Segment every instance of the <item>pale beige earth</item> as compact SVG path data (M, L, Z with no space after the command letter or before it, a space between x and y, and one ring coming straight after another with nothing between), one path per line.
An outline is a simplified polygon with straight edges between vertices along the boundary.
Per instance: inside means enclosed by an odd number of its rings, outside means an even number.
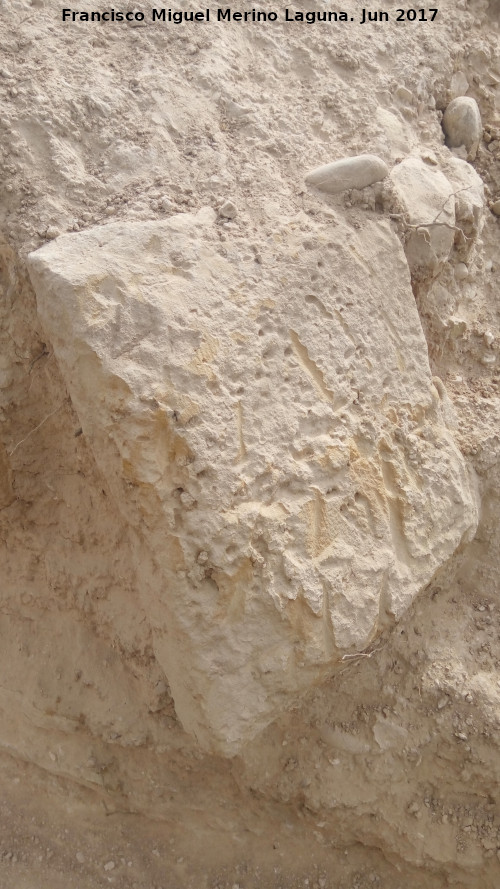
M1 303L0 402L0 888L4 889L189 889L370 889L496 889L500 883L500 452L498 382L500 230L500 5L442 1L434 23L102 25L61 23L58 1L0 2ZM391 173L367 188L328 195L305 183L311 171L350 155L379 156ZM446 148L441 120L449 101L464 95L477 100L484 130L478 148ZM360 5L346 0L344 7L358 19Z

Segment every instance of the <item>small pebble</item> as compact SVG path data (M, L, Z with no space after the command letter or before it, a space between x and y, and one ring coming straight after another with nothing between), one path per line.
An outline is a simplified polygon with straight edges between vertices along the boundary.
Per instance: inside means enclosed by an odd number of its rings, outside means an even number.
M455 279L458 281L465 281L469 274L469 271L467 266L464 262L460 262L455 265L454 271Z
M158 202L158 207L162 210L166 212L174 209L174 204L167 196L163 196Z
M84 863L85 859L85 858L83 854L84 853L78 852L76 854L76 859L80 864Z
M486 331L484 334L484 340L487 346L491 346L493 343L495 338L493 333L490 331Z
M491 209L493 213L497 216L500 216L500 199L498 200L497 200L491 205Z
M110 871L114 869L115 868L115 864L114 861L108 861L104 866L104 870L106 871Z
M218 215L225 218L230 219L234 219L237 215L237 209L235 205L231 200L226 200L218 210Z
M57 227L53 226L49 226L47 229L45 234L46 238L51 240L56 238L60 235L60 231Z
M401 85L396 88L396 94L398 98L407 103L412 103L413 95L410 90L405 87Z

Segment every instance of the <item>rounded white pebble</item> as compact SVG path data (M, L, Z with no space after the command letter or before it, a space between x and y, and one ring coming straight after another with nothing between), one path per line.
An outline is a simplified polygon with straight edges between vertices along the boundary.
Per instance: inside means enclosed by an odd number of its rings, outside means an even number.
M463 281L467 279L469 272L467 265L462 262L460 262L455 265L454 271L455 279L458 281Z
M383 160L375 155L366 154L347 158L319 167L309 173L305 180L307 184L329 194L336 194L351 188L361 189L384 179L389 173L389 169Z

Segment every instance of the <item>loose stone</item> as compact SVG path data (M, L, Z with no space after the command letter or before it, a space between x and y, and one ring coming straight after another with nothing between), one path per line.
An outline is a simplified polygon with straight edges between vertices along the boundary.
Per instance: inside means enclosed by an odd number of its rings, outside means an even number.
M451 148L458 148L463 145L466 149L471 160L475 157L482 134L482 123L479 108L476 101L470 97L462 96L455 98L447 107L443 119L443 127L446 138L446 144Z
M458 281L463 281L467 279L469 272L467 265L462 262L456 264L454 271L455 279Z
M231 219L235 218L237 214L237 209L233 202L228 200L219 208L218 212L219 216L226 218Z
M384 179L389 173L389 169L383 160L375 155L366 154L347 158L317 168L306 176L306 183L328 194L336 194L351 188L361 189Z

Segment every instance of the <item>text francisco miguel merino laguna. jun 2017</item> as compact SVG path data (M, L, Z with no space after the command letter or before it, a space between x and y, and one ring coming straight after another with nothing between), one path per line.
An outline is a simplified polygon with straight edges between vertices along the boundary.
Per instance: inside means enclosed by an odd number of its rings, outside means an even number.
M317 22L356 22L360 24L375 22L386 22L392 20L399 22L433 22L438 14L438 8L400 9L388 11L380 10L360 9L356 18L344 11L329 11L325 10L309 11L294 10L287 7L279 11L264 11L254 8L244 11L218 7L213 9L207 8L200 10L176 10L169 8L154 8L145 12L140 10L122 11L113 8L102 11L80 11L69 8L61 9L62 22L84 22L115 23L146 22L179 24L183 22L268 22L272 23L277 21L313 24Z

